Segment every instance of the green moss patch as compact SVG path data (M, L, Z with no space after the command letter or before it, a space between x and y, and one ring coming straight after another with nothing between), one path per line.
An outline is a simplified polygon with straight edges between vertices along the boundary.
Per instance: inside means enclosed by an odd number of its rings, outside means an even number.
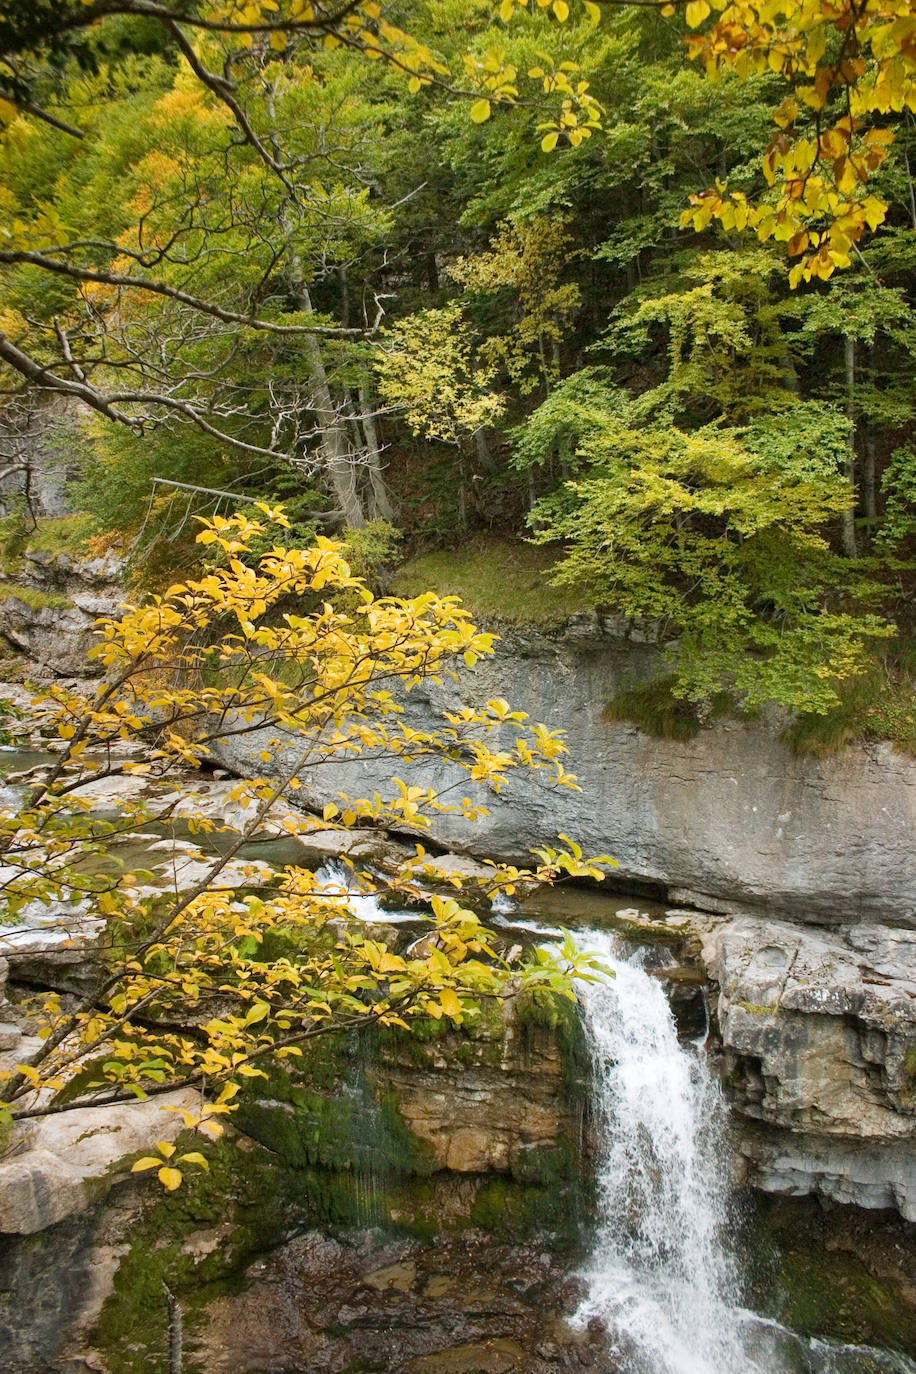
M66 596L58 593L48 592L26 585L10 583L0 583L0 600L17 599L35 610L46 608L63 609L69 607L71 603Z
M216 1297L238 1291L246 1264L255 1253L273 1246L304 1223L304 1209L296 1180L266 1152L225 1141L206 1147L211 1172L189 1171L180 1189L172 1194L150 1191L148 1208L131 1229L130 1248L119 1265L112 1292L102 1308L92 1339L104 1353L110 1374L167 1374L167 1309L164 1284L176 1295L182 1308L189 1346L193 1347L193 1333L207 1305ZM194 1233L212 1231L216 1239L206 1253L189 1242ZM181 1143L187 1148L200 1149L199 1137L190 1137ZM195 1368L193 1356L186 1362L189 1373Z
M392 578L391 591L395 596L412 597L431 589L441 595L457 595L471 612L486 622L549 629L559 628L573 615L588 609L577 592L567 587L554 587L548 580L557 560L552 552L523 542L479 537L459 550L439 551L421 556L402 565Z

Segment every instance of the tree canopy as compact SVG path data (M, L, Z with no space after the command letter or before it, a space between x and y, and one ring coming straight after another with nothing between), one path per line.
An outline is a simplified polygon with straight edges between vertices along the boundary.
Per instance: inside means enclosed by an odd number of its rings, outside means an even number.
M914 73L913 17L903 0L656 4L516 3L330 7L280 0L223 5L117 0L33 6L17 0L0 9L5 128L0 154L4 296L0 340L7 427L14 436L51 397L78 413L85 458L75 497L106 527L158 528L170 508L161 479L286 503L297 535L365 528L386 567L398 534L407 557L472 530L548 542L560 577L589 606L656 621L681 693L700 701L714 689L823 714L838 706L845 683L883 662L897 690L908 682L913 530Z

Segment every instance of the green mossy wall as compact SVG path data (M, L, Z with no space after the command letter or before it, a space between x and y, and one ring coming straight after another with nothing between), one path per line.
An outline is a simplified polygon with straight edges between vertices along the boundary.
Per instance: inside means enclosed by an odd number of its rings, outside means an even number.
M188 1172L180 1190L168 1195L147 1182L141 1213L92 1337L114 1374L167 1374L167 1314L164 1284L176 1296L184 1314L186 1374L195 1374L194 1334L210 1301L239 1290L253 1258L308 1228L340 1233L369 1227L427 1242L438 1236L483 1230L504 1243L548 1233L553 1244L576 1245L583 1211L577 1141L521 1151L510 1174L457 1175L435 1168L428 1145L410 1135L393 1096L378 1090L375 1069L387 1054L424 1070L444 1059L452 1071L498 1063L503 1040L502 1016L491 1008L465 1036L422 1026L416 1038L393 1032L356 1039L336 1036L317 1041L293 1070L274 1069L267 1080L250 1080L225 1139L203 1148L211 1164L210 1173ZM520 1054L534 1052L539 1037L552 1036L571 1065L575 1057L578 1020L571 1005L555 1005L540 995L518 1010ZM566 1085L577 1081L572 1067Z

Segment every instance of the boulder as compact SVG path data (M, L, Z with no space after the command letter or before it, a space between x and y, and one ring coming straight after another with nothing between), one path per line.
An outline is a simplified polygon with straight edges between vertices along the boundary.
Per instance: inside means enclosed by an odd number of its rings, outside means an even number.
M76 1109L16 1124L9 1154L0 1163L0 1233L33 1234L86 1209L94 1199L108 1191L114 1183L128 1175L131 1162L138 1152L153 1150L157 1141L173 1141L184 1128L184 1118L172 1109L198 1110L203 1100L195 1089L181 1089L155 1099L114 1106Z

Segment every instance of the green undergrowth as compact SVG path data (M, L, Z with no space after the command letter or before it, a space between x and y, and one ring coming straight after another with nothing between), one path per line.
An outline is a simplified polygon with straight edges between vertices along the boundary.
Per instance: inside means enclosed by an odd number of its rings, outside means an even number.
M637 725L643 733L659 738L686 741L696 737L705 722L732 714L735 708L728 692L717 693L710 702L702 705L676 697L672 692L677 678L672 674L623 689L608 701L602 710L605 720L630 722Z
M61 554L77 558L89 555L88 541L98 530L96 518L87 511L63 516L40 519L34 526L20 514L14 513L0 519L0 567L5 575L12 576L20 572L26 551L53 556Z
M889 740L904 753L916 756L916 645L908 645L888 664L876 664L866 673L837 685L840 702L833 710L823 715L802 714L785 731L784 738L796 754L826 756L837 753L848 745L870 741Z
M551 551L525 543L493 538L478 538L459 549L438 551L417 557L398 568L391 581L391 594L411 598L431 589L441 595L457 595L472 614L489 623L557 629L572 616L586 609L579 594L570 588L552 586L548 579L557 559Z
M873 665L864 673L836 684L840 704L824 714L808 713L798 715L783 733L783 739L797 755L829 756L840 752L845 746L872 741L890 741L905 754L916 755L916 645L901 649L891 662ZM635 723L643 733L658 738L685 741L695 738L706 724L729 716L746 720L753 719L724 691L704 703L690 702L673 696L674 675L664 675L651 681L622 689L603 706L603 717L608 720Z

